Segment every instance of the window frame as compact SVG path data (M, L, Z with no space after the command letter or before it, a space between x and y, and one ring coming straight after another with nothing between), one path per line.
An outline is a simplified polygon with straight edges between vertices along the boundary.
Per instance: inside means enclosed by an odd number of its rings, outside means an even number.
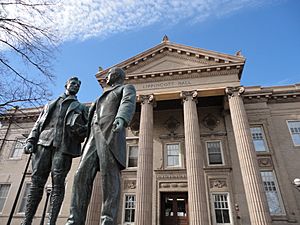
M10 195L11 187L12 187L11 183L10 183L2 182L4 183L0 183L0 186L4 185L8 185L9 187L7 194L4 201L2 211L0 208L0 216L3 212L3 211L5 208L6 202L7 204L8 196Z
M139 154L138 144L127 144L127 149L126 164L126 169L131 169L136 170L138 166L138 156L137 154L137 166L136 167L130 166L129 165L129 155L130 149L131 147L135 147L136 145L137 149L137 153L138 155Z
M224 155L223 150L222 140L218 139L214 139L216 140L209 140L205 141L206 154L207 160L207 164L210 166L221 166L225 165ZM211 142L209 143L214 142L219 142L220 146L220 151L222 163L218 164L211 164L210 161L209 156L208 143Z
M183 168L183 159L182 146L181 142L177 141L173 142L168 142L164 143L164 165L166 169L174 169ZM178 154L179 160L177 161L179 161L178 165L173 166L169 165L168 164L168 155L169 157L168 152L167 145L171 145L173 144L178 144L179 150Z
M211 201L211 208L212 212L211 213L212 217L212 221L213 225L233 225L234 223L233 219L231 203L230 198L230 193L228 192L212 192L210 193ZM229 215L230 223L217 223L216 218L216 213L215 208L216 210L214 203L214 195L227 195L227 200Z
M281 193L277 179L277 178L276 174L274 170L261 170L260 172L263 188L266 197L268 209L270 216L284 216L286 215L286 211L284 205ZM266 193L265 189L264 182L262 174L264 172L271 172L274 182L277 194L278 201L280 206L282 210L282 213L278 214L272 214L270 210L269 203Z
M21 154L17 157L13 157L14 154L16 149L16 145L20 143L22 143L22 139L25 146L26 142L26 138L18 137L20 138L16 138L16 140L15 140L12 148L9 154L8 159L11 160L21 160L23 155L23 148L20 148L21 152Z
M300 147L300 143L298 144L295 143L293 137L293 135L290 128L289 123L290 122L300 122L300 120L286 120L287 125L290 135L291 140L292 138L292 142L295 147Z
M134 222L133 220L133 222L126 222L125 220L125 216L126 212L125 214L127 208L126 207L125 209L126 203L126 197L129 196L134 196L134 208L128 208L130 210L134 209L134 216L136 212L136 194L134 193L124 193L122 212L122 225L133 225L135 224L135 217L133 217Z
M267 139L265 132L264 126L261 124L252 124L254 125L250 125L250 132L254 148L255 152L258 153L269 153L270 151L269 145ZM261 128L262 134L262 138L264 139L262 139L264 143L265 151L257 151L255 145L255 144L251 130L251 128Z

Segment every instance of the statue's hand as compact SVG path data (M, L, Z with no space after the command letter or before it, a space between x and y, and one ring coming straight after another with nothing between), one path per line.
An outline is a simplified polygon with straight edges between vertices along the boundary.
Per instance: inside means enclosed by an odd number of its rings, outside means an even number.
M121 130L120 129L124 127L125 123L124 119L120 118L116 118L113 124L113 128L112 130L113 132L117 132Z
M34 152L34 144L30 142L27 142L25 146L24 145L24 149L23 149L25 154L30 154Z
M74 134L77 135L81 140L82 138L81 142L83 142L84 138L87 137L88 126L87 125L83 125L79 127L78 128Z

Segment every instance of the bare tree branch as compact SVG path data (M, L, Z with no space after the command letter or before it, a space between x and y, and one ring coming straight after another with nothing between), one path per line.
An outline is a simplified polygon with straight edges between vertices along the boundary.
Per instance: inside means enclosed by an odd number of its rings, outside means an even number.
M56 49L56 44L59 40L55 35L54 29L51 28L52 22L48 12L53 10L56 5L57 0L0 0L0 91L0 112L16 105L31 105L44 102L49 99L49 85L45 85L46 83L53 82L54 77L52 70L51 61L53 60Z

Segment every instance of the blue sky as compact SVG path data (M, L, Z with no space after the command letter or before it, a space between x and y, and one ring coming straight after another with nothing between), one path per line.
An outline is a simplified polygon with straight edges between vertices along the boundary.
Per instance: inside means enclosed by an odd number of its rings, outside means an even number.
M72 0L63 2L59 10L55 11L57 26L62 38L53 66L56 77L55 83L51 89L55 97L64 91L64 84L67 78L74 75L78 76L82 81L81 89L78 95L80 101L91 102L103 92L96 80L95 75L99 66L106 68L125 60L160 43L164 34L168 35L171 42L212 50L223 53L233 54L240 49L247 60L242 77L242 85L249 86L256 85L267 86L282 85L300 83L299 52L300 54L300 1L294 0L194 0L185 1L179 0L121 0L117 1L101 0Z

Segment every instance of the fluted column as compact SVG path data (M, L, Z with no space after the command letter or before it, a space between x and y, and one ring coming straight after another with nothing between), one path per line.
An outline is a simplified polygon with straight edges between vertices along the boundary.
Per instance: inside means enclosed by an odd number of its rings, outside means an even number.
M153 105L154 95L141 95L139 97L141 101L141 106L140 125L139 136L138 159L137 179L136 200L136 204L135 225L152 225L152 199L153 165Z
M183 99L184 117L185 146L186 152L186 167L187 171L188 191L189 220L189 225L208 225L209 223L208 218L206 192L204 175L203 164L203 152L200 140L200 134L198 118L197 110L196 106L197 96L197 91L193 91L189 92L182 92L181 95Z
M101 206L102 202L101 186L100 177L100 173L98 172L94 180L93 189L91 197L91 200L88 208L86 220L86 225L99 225L100 221Z
M266 198L265 196L261 178L260 177L259 169L253 144L250 132L250 128L242 98L241 96L244 91L244 87L230 87L225 90L229 100L229 105L234 134L237 148L237 151L241 169L242 177L244 185L246 198L249 211L250 220L252 225L271 225L271 219L268 210Z

